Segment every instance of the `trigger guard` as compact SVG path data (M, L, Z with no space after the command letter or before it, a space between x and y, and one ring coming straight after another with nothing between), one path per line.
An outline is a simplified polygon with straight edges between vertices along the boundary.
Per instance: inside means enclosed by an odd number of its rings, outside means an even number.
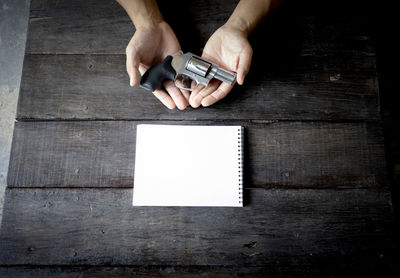
M192 91L193 89L191 88L186 88L177 84L177 77L174 81L175 86L180 89L183 90L188 91ZM182 76L183 80L183 83L185 80L189 80L188 79L192 81L192 79L189 78L183 75L182 74L183 78ZM194 89L197 87L199 83L197 80L194 80L196 83L196 87Z

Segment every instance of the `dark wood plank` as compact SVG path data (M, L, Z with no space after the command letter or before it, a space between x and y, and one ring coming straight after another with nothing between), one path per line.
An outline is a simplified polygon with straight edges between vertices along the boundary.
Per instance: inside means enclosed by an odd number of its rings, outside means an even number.
M320 120L352 120L379 121L378 93L375 57L314 57L310 56L296 57L273 57L276 53L265 53L271 58L258 56L254 61L251 74L247 77L245 85L236 87L224 100L208 108L188 109L184 111L166 109L151 93L142 89L129 87L125 66L125 57L121 55L26 55L25 60L17 115L18 119L168 119L190 120L239 119Z
M255 267L249 266L173 266L72 266L0 266L0 277L15 278L40 278L47 277L51 278L55 277L60 278L74 278L78 277L93 278L136 277L173 277L192 278L201 277L224 278L240 277L244 278L267 277L279 278L294 277L346 277L350 275L368 277L394 277L396 269L392 266L385 259L380 263L368 266L355 266L346 268L342 266L326 268L319 267L318 265L305 265L296 267L292 266L288 267L282 266Z
M14 141L15 153L10 155L15 163L10 163L9 174L9 185L38 186L42 184L46 186L81 186L102 187L106 186L125 187L132 187L133 183L136 131L134 123L126 122L95 122L22 122L16 123L17 127L14 131Z
M26 49L26 53L124 53L125 48L135 30L127 15L120 5L115 1L99 0L81 1L77 0L69 1L53 1L31 0L29 29Z
M6 191L2 227L0 233L0 262L4 265L125 265L140 266L144 265L177 266L209 265L220 266L262 266L276 269L280 267L317 265L322 268L332 269L364 267L390 261L392 249L392 217L389 191L368 189L330 190L275 190L257 189L245 190L247 205L243 208L155 207L131 207L132 189L19 189L13 188Z
M134 31L134 27L125 12L115 1L101 0L89 0L85 1L73 0L32 0L27 48L27 53L60 53L78 54L87 53L124 54L126 46ZM290 3L274 14L260 27L261 31L253 35L252 41L257 42L267 34L269 46L273 45L274 50L285 49L290 49L301 55L336 55L340 54L359 55L375 55L372 39L371 19L366 16L355 13L343 14L343 10L337 9L334 15L326 14L315 16L318 11L312 10L308 6L302 9L300 5L294 5ZM198 52L213 32L219 27L224 24L234 9L238 1L224 0L172 0L170 1L159 1L160 8L166 19L172 26L181 42L184 51Z
M228 122L158 122L156 123L179 124L222 124L226 125L233 124L245 126L245 168L245 186L267 187L308 188L373 187L386 186L386 174L382 133L379 124L369 123L278 122L274 123L232 121ZM8 176L8 185L14 187L133 187L135 149L136 125L143 122L119 121L85 121L49 122L17 122L15 128L10 166Z
M288 274L298 277L302 277L306 274L316 273L321 273L322 271L313 270L305 266L298 269L292 268L269 269L265 267L253 267L249 266L245 267L203 266L136 266L115 266L111 267L91 266L82 267L72 266L61 266L57 267L49 266L24 266L16 267L12 266L4 267L0 266L0 277L15 278L27 277L32 278L52 277L63 278L89 277L98 278L103 277L107 278L120 277L183 277L187 278L204 277L222 278L241 277L247 277L251 278L258 277L287 277Z
M18 112L18 119L180 119L190 120L203 119L271 119L308 120L379 120L375 52L373 45L371 21L367 16L336 14L332 16L308 16L307 8L299 13L299 6L289 4L271 16L251 37L255 54L252 69L243 87L236 87L227 99L211 108L182 111L168 111L151 95L138 88L129 88L125 67L124 49L134 29L123 9L114 1L66 1L32 0L30 27L27 45L27 54L94 54L123 54L108 56L88 55L26 56ZM187 39L181 42L183 49L200 53L201 48L214 30L225 22L238 1L203 1L197 0L159 2L166 18L180 37ZM183 14L180 9L170 9L176 7L187 6Z

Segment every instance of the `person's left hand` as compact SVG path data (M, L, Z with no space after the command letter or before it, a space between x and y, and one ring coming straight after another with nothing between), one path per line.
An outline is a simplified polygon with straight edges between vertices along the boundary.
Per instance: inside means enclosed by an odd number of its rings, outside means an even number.
M219 65L221 68L232 71L237 72L237 83L242 86L245 76L249 72L253 50L247 38L247 33L229 25L224 25L217 30L210 38L206 44L203 52L202 57L211 61ZM223 98L230 92L234 85L235 84L230 85L226 83L213 79L206 87L200 85L192 91L189 101L190 105L194 108L201 106L210 106Z

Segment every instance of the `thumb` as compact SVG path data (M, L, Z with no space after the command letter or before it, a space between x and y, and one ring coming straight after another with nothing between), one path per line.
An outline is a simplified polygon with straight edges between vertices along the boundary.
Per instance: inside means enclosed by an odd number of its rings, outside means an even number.
M126 66L127 70L130 80L130 86L135 86L139 80L140 78L139 68L140 62L138 55L136 55L136 53L129 51L127 51L126 56Z
M139 82L140 78L140 74L137 68L135 68L132 75L130 77L130 86L134 86Z
M237 70L237 83L240 85L242 85L244 81L244 79L248 72L249 72L251 63L252 57L253 52L251 47L249 45L249 49L247 49L240 54L239 58L239 62Z

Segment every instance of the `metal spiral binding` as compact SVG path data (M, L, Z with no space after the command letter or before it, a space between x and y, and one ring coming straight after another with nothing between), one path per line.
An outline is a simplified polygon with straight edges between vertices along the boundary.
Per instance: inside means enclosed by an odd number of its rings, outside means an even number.
M244 143L243 141L244 129L243 127L239 127L238 132L238 171L239 199L239 204L242 205L243 205L243 155Z

